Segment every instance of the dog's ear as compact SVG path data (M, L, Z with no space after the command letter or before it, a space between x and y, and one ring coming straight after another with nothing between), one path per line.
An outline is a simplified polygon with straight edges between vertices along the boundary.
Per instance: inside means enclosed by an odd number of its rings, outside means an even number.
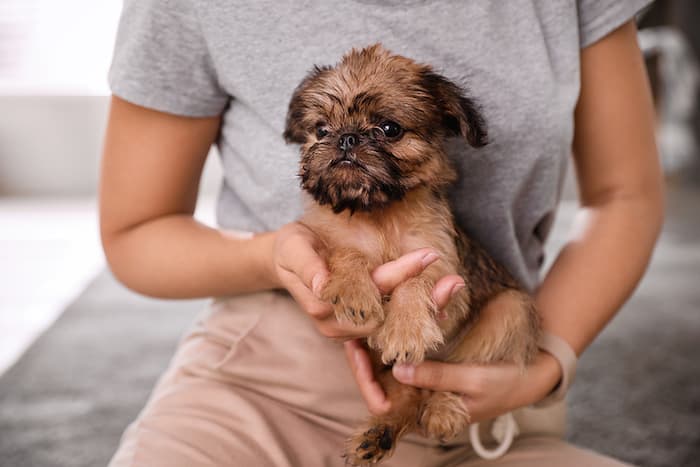
M422 84L434 98L441 113L442 121L448 135L464 137L473 147L480 147L486 145L488 141L485 120L480 110L474 101L465 95L463 90L458 86L443 76L431 70L422 72Z
M331 68L327 66L315 66L307 75L297 87L292 96L289 106L286 118L285 130L283 136L287 143L295 143L302 144L306 142L306 136L308 129L305 125L305 119L309 110L309 103L302 97L309 88L318 81L321 75Z

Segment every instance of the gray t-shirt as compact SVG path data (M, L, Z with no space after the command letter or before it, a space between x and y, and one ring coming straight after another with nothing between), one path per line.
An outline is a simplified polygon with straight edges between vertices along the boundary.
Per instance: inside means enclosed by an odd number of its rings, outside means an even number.
M297 218L302 210L297 174L298 148L284 144L282 136L287 106L293 90L313 65L335 64L347 50L379 42L394 52L427 63L451 79L466 86L480 104L487 120L490 144L477 151L464 146L455 149L460 178L452 193L453 207L459 224L530 289L536 288L543 259L543 243L549 231L557 205L573 138L573 112L579 94L580 48L592 44L635 15L649 0L452 0L382 0L239 1L235 0L125 0L109 81L114 94L135 104L174 114L189 116L224 115L218 145L225 172L216 214L221 227L253 231L274 229Z

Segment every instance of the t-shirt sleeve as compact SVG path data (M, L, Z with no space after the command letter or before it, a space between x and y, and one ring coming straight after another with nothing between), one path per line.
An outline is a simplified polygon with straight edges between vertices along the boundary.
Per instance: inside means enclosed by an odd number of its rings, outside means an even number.
M111 90L114 95L132 103L157 110L179 115L197 117L213 116L221 113L230 98L219 84L216 71L200 26L198 15L193 0L125 0L118 30L113 58L108 77Z
M577 0L579 27L580 47L584 48L592 44L601 39L620 26L631 19L644 8L653 2L653 0Z

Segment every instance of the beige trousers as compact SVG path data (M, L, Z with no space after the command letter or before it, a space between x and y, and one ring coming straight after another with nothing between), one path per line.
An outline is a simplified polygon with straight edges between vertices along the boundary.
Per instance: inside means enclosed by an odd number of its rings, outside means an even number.
M346 363L341 344L320 336L309 320L288 295L280 292L265 292L215 301L200 317L193 329L181 342L169 368L159 381L142 413L127 429L109 466L177 467L181 466L300 467L344 466L344 460L340 457L344 441L368 413ZM622 466L619 462L573 446L560 439L564 428L563 404L545 409L522 409L515 414L521 433L506 456L494 461L484 461L474 454L465 435L447 445L440 445L414 434L405 437L398 445L392 458L382 464L387 467L474 466ZM485 435L489 424L481 424Z

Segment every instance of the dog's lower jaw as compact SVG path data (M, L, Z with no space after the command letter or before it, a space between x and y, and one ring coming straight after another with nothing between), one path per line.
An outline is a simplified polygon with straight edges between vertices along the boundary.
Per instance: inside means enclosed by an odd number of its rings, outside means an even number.
M386 208L394 202L399 201L404 198L405 190L396 188L391 190L383 190L378 188L372 187L368 189L363 187L357 188L338 188L334 189L330 188L321 189L317 186L311 186L301 185L313 198L320 205L325 206L329 206L335 214L339 214L347 210L351 213L360 212L371 213L380 211Z
M351 212L376 212L386 208L394 202L403 200L410 188L402 183L400 176L375 178L364 172L351 177L344 178L336 173L330 175L313 172L307 169L300 173L301 187L320 205L330 207L336 215L348 209ZM349 170L363 170L358 168Z

